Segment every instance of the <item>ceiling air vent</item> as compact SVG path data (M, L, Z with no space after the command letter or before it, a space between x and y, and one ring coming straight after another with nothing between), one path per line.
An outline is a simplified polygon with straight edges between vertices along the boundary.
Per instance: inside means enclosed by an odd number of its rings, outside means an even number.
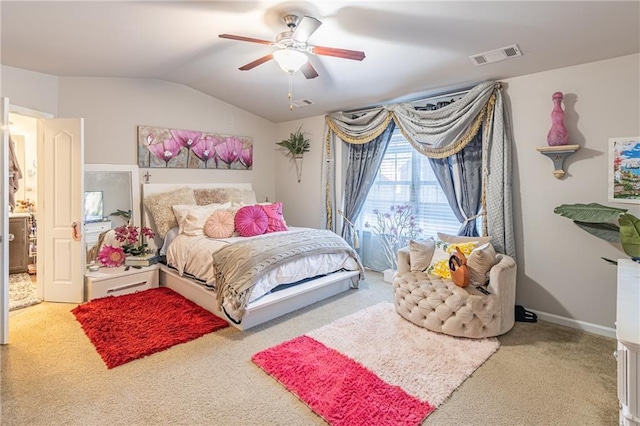
M477 66L500 61L508 59L519 56L522 56L522 52L516 44L513 45L490 51L475 55L470 56L471 61Z
M312 105L314 102L310 100L306 99L300 99L298 100L294 100L292 103L294 107L300 108Z

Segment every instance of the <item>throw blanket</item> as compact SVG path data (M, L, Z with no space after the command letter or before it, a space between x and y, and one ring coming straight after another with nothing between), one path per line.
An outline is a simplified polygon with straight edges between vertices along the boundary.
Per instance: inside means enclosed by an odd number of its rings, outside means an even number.
M310 254L347 253L357 262L361 277L364 276L364 270L358 255L341 237L329 230L307 230L299 232L278 232L266 234L246 241L241 241L228 245L213 253L213 266L216 279L216 287L218 306L222 307L223 300L231 305L233 311L238 313L238 321L242 318L253 287L259 279L261 274L267 272L281 264L304 257Z

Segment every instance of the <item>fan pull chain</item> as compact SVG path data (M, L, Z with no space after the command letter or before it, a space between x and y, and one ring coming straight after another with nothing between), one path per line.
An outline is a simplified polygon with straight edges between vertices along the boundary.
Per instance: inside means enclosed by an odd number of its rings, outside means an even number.
M292 95L292 73L288 73L289 75L289 88L288 92L289 108L291 112L293 110Z

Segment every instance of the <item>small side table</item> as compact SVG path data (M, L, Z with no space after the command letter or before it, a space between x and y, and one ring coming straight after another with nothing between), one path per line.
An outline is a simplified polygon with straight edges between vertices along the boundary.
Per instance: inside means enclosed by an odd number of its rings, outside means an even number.
M124 266L113 268L100 268L99 271L85 273L85 289L86 299L89 300L110 296L115 296L133 293L140 291L158 287L159 283L159 266L157 264L149 266L137 268Z

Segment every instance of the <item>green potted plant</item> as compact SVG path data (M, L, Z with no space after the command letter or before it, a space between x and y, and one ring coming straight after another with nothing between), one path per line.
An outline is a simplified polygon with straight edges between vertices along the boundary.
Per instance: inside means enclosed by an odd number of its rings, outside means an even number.
M581 228L595 236L610 242L621 244L623 251L635 261L640 262L640 219L631 214L627 213L627 209L623 209L605 206L597 203L583 204L578 203L574 204L562 204L554 209L554 213L570 219ZM608 259L602 258L607 261L615 264L618 262ZM617 220L618 224L612 223Z
M117 209L117 211L109 214L109 216L113 216L120 217L125 223L125 225L131 225L132 211L130 210L125 210Z
M290 160L293 161L296 167L298 182L302 181L301 180L302 164L303 154L310 151L310 140L305 137L305 133L301 131L301 125L296 131L290 134L289 138L276 143L279 146L286 151L285 155L289 156Z

